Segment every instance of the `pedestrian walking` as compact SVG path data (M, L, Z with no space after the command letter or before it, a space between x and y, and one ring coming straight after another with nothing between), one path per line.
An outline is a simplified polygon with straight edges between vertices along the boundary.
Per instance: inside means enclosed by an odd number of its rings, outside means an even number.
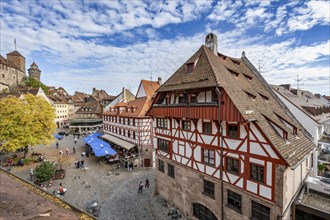
M60 158L61 156L62 158L63 152L61 149L59 152Z
M83 158L86 154L85 151L81 153L81 157Z
M77 158L75 162L76 163L74 163L77 169L79 169L80 165L80 160L79 162Z
M57 149L59 145L57 141L56 143L56 147Z
M69 149L67 147L66 152L66 156L69 157Z
M75 145L77 142L77 138L75 138L74 141Z
M30 180L33 181L34 170L31 168L30 171Z
M76 153L76 150L74 146L73 149L73 153Z
M83 158L80 162L80 167L83 168L84 168L84 162Z
M138 194L142 194L143 184L144 183L140 182L138 190Z
M149 181L150 180L146 179L145 186L146 189L150 188L149 187Z

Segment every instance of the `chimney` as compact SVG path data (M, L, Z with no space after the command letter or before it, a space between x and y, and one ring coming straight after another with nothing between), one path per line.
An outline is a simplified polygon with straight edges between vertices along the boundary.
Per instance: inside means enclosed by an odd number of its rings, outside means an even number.
M211 33L207 34L207 35L205 39L205 45L211 49L214 53L214 54L218 55L218 43L217 36L215 34Z
M158 77L158 81L159 85L162 85L162 78L160 77Z

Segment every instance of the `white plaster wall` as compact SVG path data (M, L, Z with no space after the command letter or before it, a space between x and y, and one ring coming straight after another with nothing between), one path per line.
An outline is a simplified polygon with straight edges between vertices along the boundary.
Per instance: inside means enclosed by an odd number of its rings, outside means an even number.
M247 180L247 190L253 192L253 193L257 193L257 186L258 188L257 183Z
M250 139L252 140L256 140L254 136L255 135L258 139L258 140L262 142L266 142L266 141L259 131L252 122L251 124L250 122L250 129L253 131L254 135L251 133L250 134Z
M141 83L140 86L138 93L137 91L137 98L141 97L145 97L146 95L144 88Z
M272 164L271 162L267 162L267 175L266 184L270 186L272 185Z
M245 138L247 134L245 127L242 125L240 125L240 138Z
M250 142L250 153L264 156L268 156L267 155L264 151L259 144L259 143L254 142Z
M238 140L225 138L226 141L229 148L235 150L241 142L241 140Z

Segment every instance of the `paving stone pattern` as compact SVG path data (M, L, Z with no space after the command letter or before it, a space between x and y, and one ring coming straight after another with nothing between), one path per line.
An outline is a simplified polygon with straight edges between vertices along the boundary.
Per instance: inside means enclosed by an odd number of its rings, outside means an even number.
M112 220L141 219L152 220L171 219L167 214L171 206L165 208L157 201L158 197L154 195L155 172L155 168L135 168L130 172L122 167L114 170L117 165L108 165L103 163L99 158L92 156L88 157L84 157L86 169L79 169L75 168L74 163L76 159L81 159L81 154L84 150L85 146L81 136L75 145L72 134L59 141L59 148L56 150L56 140L49 146L34 146L32 151L38 152L44 154L49 161L58 161L59 151L65 152L66 148L70 149L69 157L62 156L62 165L66 172L65 178L61 180L54 180L52 186L47 189L50 193L58 189L60 183L62 183L64 188L68 188L66 194L61 198L66 201L85 211L88 202L92 200L97 200L100 208L99 220ZM27 165L23 167L13 167L11 171L13 174L30 181L29 170L36 167L38 163ZM145 184L146 177L150 180L150 185L149 189L143 188L142 194L138 194L138 186L141 180ZM4 162L4 157L9 155L1 155L0 158ZM73 153L73 147L76 147L76 154Z

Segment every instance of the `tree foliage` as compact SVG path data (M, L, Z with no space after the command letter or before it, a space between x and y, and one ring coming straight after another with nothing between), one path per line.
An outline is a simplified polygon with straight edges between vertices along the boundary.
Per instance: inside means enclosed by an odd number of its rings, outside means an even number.
M37 88L41 87L43 91L47 94L48 93L48 89L47 86L38 80L35 79L31 77L24 77L23 81L22 81L24 85L29 86L27 87Z
M51 106L47 101L40 97L34 96L30 94L26 94L23 99L18 98L11 96L0 100L0 141L2 144L0 150L11 151L15 151L20 148L25 146L32 145L49 144L54 139L53 134L56 128L55 121L55 113Z
M55 167L52 162L51 164L49 161L44 161L35 169L34 173L37 181L41 183L51 179L54 176L55 172Z

